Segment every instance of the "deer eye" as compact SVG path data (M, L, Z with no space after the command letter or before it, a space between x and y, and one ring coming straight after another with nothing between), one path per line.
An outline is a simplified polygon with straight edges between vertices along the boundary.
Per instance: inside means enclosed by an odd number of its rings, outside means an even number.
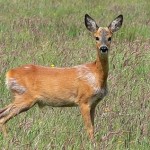
M99 37L96 37L96 40L99 40Z
M110 38L109 36L108 41L111 41L111 37Z

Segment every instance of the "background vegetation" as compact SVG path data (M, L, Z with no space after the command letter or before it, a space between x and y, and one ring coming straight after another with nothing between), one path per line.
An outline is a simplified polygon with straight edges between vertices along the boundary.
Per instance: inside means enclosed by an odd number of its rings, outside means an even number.
M95 129L96 127L95 136L97 143L94 148L88 138L84 128L82 119L78 108L56 108L46 107L41 111L37 106L13 119L8 122L9 136L5 140L0 133L0 149L5 150L9 149L14 150L33 150L37 149L42 150L57 150L61 149L66 150L91 150L95 149L119 150L133 149L140 150L146 150L150 149L150 58L150 4L149 0L106 0L84 0L80 1L70 0L10 0L0 0L0 109L11 102L11 96L5 86L5 74L10 68L26 64L37 64L47 66L55 65L61 67L78 65L87 62L94 61L96 56L95 41L85 27L84 22L84 17L85 13L90 14L97 21L100 26L107 26L114 18L120 14L124 14L124 20L123 27L114 36L110 53L110 68L108 81L109 89L109 93L104 100L100 102L96 110Z

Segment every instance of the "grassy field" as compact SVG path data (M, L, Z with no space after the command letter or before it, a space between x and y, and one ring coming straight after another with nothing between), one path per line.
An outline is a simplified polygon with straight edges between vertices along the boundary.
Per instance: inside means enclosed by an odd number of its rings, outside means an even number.
M84 127L81 115L78 108L57 108L45 107L41 110L36 106L27 112L21 114L8 122L9 135L6 140L0 133L0 149L5 150L83 150L149 150L150 148L150 57L150 4L149 0L145 0L141 1L137 0L109 0L105 1L101 0L84 0L80 1L64 0L60 1L56 0L0 0L0 109L11 102L11 97L9 92L5 86L5 74L10 68L30 63L48 66L54 65L59 67L72 66L88 62L94 61L96 57L95 41L85 27L84 22L84 16L86 12L97 21L100 26L107 26L114 18L120 14L124 14L124 20L123 27L114 35L109 58L110 66L108 82L109 90L109 94L99 104L96 109L95 128L96 128L95 135L96 143L95 147L90 143Z

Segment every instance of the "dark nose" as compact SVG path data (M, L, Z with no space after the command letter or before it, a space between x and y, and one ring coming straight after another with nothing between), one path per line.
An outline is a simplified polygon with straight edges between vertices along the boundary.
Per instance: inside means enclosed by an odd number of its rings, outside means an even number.
M105 53L107 50L108 52L108 50L107 46L102 46L101 45L100 50Z

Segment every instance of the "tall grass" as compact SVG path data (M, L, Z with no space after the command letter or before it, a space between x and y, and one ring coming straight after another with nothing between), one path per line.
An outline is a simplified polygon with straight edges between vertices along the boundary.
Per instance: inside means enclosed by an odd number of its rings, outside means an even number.
M8 122L9 136L5 140L0 133L0 149L22 150L31 149L65 149L69 150L73 149L77 150L84 149L84 150L91 149L108 149L116 150L127 149L136 149L143 150L150 149L150 127L149 123L150 115L150 54L150 21L149 0L137 1L139 0L130 0L100 1L96 0L94 1L86 0L80 1L64 0L60 1L46 0L28 0L24 1L20 0L0 0L1 7L0 12L0 59L0 107L3 107L11 102L11 98L10 94L5 87L5 74L10 68L30 63L48 66L54 65L60 67L71 66L94 61L96 56L95 42L86 29L84 25L84 14L88 13L97 21L100 26L107 26L118 14L124 14L124 21L122 29L114 35L110 55L110 68L108 81L109 91L108 95L98 106L96 110L95 127L95 138L97 143L94 148L90 142L84 129L83 122L78 108L58 108L44 107L42 111L36 106L27 112L21 114Z

